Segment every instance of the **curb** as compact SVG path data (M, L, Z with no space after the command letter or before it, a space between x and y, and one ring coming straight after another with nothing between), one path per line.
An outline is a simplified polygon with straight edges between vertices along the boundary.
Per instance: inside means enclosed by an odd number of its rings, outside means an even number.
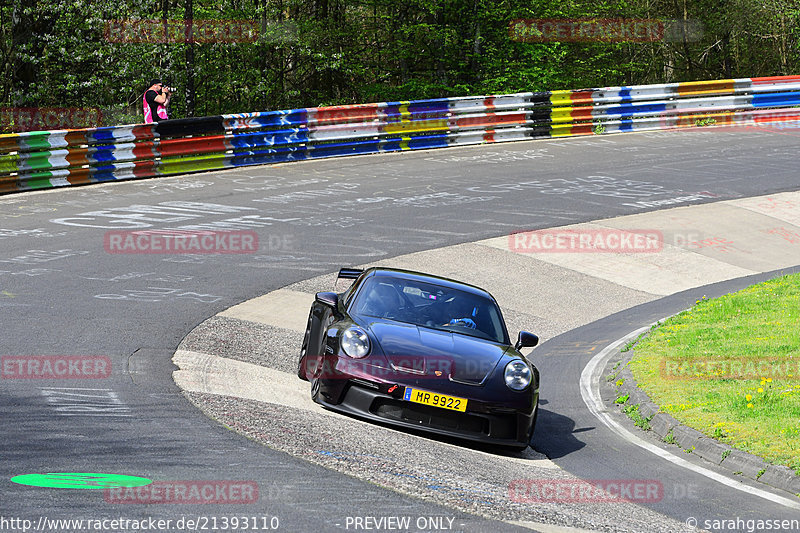
M763 458L734 448L683 424L660 409L638 385L627 365L633 354L632 349L625 353L618 347L610 358L604 372L607 380L599 385L604 391L601 396L614 406L619 405L621 413L622 405L631 406L638 406L638 413L647 423L647 427L637 426L658 436L664 442L674 444L687 453L692 453L726 470L733 476L741 476L790 493L800 498L800 477L789 467L767 463ZM622 404L616 404L615 399L628 393L628 399ZM623 367L617 372L616 367Z

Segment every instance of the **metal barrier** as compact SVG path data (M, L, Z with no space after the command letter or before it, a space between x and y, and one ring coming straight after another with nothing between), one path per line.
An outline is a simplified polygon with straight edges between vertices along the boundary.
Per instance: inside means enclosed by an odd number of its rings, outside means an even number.
M780 122L800 124L800 75L664 84L366 104L225 115L166 121L162 123L0 135L0 193L167 175L318 158L569 136L702 126L756 125Z

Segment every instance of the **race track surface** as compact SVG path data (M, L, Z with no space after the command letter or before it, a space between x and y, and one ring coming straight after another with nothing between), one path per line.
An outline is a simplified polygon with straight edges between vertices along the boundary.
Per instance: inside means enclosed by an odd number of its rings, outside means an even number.
M3 332L0 353L5 356L71 355L108 356L113 370L110 378L73 380L3 379L0 395L3 455L0 497L4 518L41 519L155 518L169 520L240 515L278 517L282 531L353 529L353 517L401 516L442 518L425 522L426 530L511 531L521 526L481 517L432 499L421 499L377 486L269 448L227 430L198 411L172 382L172 357L182 339L201 322L242 301L348 265L372 263L405 254L507 235L514 231L559 226L666 208L771 194L797 189L796 136L777 131L717 129L543 141L308 162L0 197L0 309ZM663 475L649 463L631 469L631 459L639 454L624 442L615 442L582 411L582 400L557 375L572 375L602 343L623 336L639 325L687 307L695 292L655 300L631 288L621 300L585 303L567 283L562 294L575 300L575 325L590 324L570 332L568 318L550 331L538 331L547 342L537 349L536 360L543 373L543 412L534 445L567 471L587 479ZM246 480L256 482L260 498L254 504L123 504L106 502L101 491L28 487L9 482L13 475L46 472L113 472L162 480ZM739 492L728 494L699 476L667 470L663 479L698 489L700 497L667 498L642 511L645 522L620 523L590 517L616 513L609 505L583 509L585 525L606 529L645 530L653 512L678 521L685 514L709 509L773 519L797 514ZM254 230L261 246L256 254L109 254L103 245L108 231L147 229ZM313 423L298 429L310 451L324 450L325 436ZM442 443L449 450L442 464L459 465L459 448ZM548 302L529 299L532 315L546 316ZM623 305L621 314L603 320L604 310ZM743 282L723 282L714 292L731 290ZM551 367L547 361L557 353L561 362Z

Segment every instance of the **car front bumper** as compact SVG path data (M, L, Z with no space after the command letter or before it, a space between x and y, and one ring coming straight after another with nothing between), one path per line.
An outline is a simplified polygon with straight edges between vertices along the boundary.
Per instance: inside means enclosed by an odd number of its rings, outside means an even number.
M333 402L323 386L317 400L323 407L378 422L473 441L517 448L528 446L539 398L534 395L529 409L517 409L503 407L469 398L467 412L461 412L409 402L402 399L402 385L395 395L382 390L386 385L353 380L337 384L337 389L343 385L343 389L337 391L338 402Z

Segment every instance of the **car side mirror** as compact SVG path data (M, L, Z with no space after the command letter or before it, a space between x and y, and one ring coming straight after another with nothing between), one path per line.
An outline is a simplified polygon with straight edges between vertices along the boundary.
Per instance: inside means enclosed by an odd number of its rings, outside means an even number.
M338 302L338 297L337 293L333 292L320 292L316 294L315 299L318 302L331 308L335 310L337 306Z
M532 333L525 331L520 331L515 347L518 351L519 350L524 347L534 347L538 344L539 340L538 336Z

